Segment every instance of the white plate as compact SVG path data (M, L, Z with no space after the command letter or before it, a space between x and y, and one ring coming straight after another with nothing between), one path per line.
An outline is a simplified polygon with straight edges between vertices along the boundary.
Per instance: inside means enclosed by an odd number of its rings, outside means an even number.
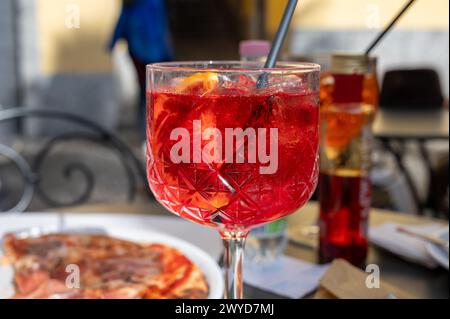
M183 240L152 230L139 230L127 228L115 227L108 227L106 230L108 234L114 237L136 242L151 243L161 243L176 248L186 256L202 270L206 278L209 285L209 299L218 299L222 298L224 289L223 278L221 270L216 262L205 252L193 245ZM0 299L5 298L9 298L15 292L12 284L13 278L13 272L10 266L0 266Z
M449 252L444 247L430 243L427 243L425 246L428 252L434 260L440 264L440 265L448 270L449 270ZM449 239L449 231L450 230L446 229L435 235L440 238L448 241Z

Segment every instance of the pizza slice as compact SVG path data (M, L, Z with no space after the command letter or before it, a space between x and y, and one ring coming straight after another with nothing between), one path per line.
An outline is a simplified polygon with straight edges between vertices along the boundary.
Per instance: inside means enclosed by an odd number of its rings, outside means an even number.
M201 270L186 257L174 248L159 244L139 244L103 235L79 234L51 234L33 238L19 238L12 234L4 237L4 251L7 258L12 261L15 273L14 280L16 291L14 298L28 298L101 299L126 299L147 298L176 299L207 298L209 291L209 287Z

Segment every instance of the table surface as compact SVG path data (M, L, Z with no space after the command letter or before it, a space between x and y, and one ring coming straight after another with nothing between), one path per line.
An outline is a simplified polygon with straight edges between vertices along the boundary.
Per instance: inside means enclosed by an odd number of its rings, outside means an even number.
M379 110L374 123L374 131L375 135L385 137L403 137L408 138L412 137L431 138L449 138L449 110L445 109L440 110L426 111L393 111Z
M407 262L390 253L371 245L369 249L367 264L376 264L380 267L382 280L408 292L419 298L449 298L449 282L448 271L440 268L435 270L431 270L424 267ZM85 213L114 213L137 214L145 214L150 212L153 214L168 214L166 210L158 204L120 204L92 205L69 208L65 209L64 212ZM376 209L372 209L370 217L370 223L372 226L381 224L385 222L396 222L406 224L423 224L433 222L448 224L441 221L408 215ZM308 226L315 225L317 219L318 207L316 203L309 203L302 208L296 213L290 216L289 223L289 233L293 234L304 226ZM317 262L317 250L309 245L303 245L291 241L285 253L289 256L312 262ZM277 298L278 296L272 294L252 287L246 287L246 298Z

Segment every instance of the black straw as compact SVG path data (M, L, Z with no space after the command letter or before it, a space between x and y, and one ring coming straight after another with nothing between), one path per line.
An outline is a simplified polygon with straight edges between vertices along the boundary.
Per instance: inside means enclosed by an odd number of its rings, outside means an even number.
M371 54L370 53L378 44L390 30L415 1L416 0L410 0L402 9L397 15L391 22L378 36L367 49L365 53L367 55Z
M292 19L298 2L298 0L289 0L285 10L283 16L272 44L271 49L265 64L264 68L273 68L276 64L278 57L283 45L286 36ZM267 73L263 73L260 77L258 81L257 88L264 88L267 84Z

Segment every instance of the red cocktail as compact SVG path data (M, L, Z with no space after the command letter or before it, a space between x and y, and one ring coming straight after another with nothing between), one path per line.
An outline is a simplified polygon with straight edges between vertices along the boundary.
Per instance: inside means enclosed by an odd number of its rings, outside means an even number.
M318 66L302 64L288 65L276 69L262 70L258 64L194 64L161 64L149 66L149 83L147 113L148 129L148 157L147 168L149 184L158 201L173 213L195 222L217 228L225 240L243 243L250 228L281 218L297 210L309 199L315 189L318 175L318 133L319 117ZM263 88L257 88L257 81L262 75L267 76L267 85ZM238 279L234 283L236 297L243 294L236 286Z

